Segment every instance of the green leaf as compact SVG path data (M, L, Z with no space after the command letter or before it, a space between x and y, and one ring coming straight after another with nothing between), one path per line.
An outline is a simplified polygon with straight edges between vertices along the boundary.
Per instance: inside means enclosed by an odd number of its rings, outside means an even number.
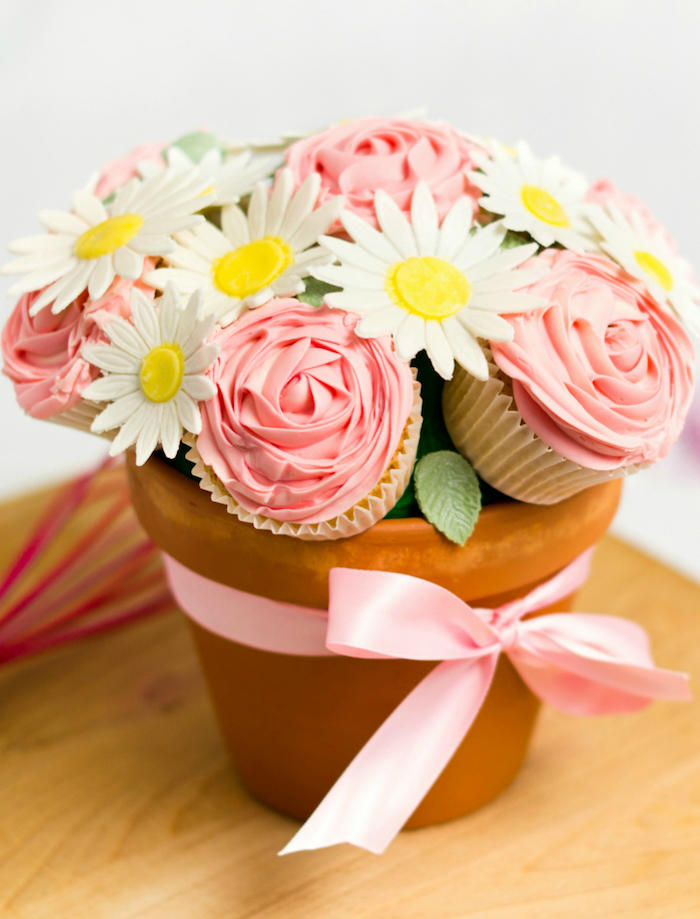
M421 510L427 520L450 540L460 545L464 545L474 529L481 507L481 494L477 475L469 463L458 453L442 450L425 455L418 463L414 473L416 497Z
M223 147L215 135L210 132L194 132L180 138L172 143L169 147L177 147L188 156L193 163L199 163L204 156L212 149L217 149L223 152Z
M326 294L340 290L342 289L309 276L304 279L305 283L305 291L297 295L297 299L310 305L319 308L322 304Z
M510 249L532 242L532 238L525 232L519 232L508 230L501 244L501 249Z

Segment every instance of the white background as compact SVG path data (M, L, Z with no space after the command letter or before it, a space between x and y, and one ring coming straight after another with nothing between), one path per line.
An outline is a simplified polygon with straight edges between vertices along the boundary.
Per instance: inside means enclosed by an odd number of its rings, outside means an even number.
M16 238L41 231L35 216L39 208L69 208L70 196L102 163L147 140L168 141L203 126L229 138L270 138L285 130L310 131L335 120L369 114L393 114L424 106L432 117L510 143L523 136L541 157L554 152L593 179L604 175L643 199L679 240L682 253L700 269L700 2L485 0L226 0L0 0L0 249ZM700 408L695 401L696 451L686 435L668 460L629 481L615 531L700 579ZM91 464L106 451L100 439L24 417L16 405L10 382L0 378L0 414L3 448L0 458L0 499L64 477ZM9 315L11 301L1 302L0 323ZM3 293L12 279L1 279Z

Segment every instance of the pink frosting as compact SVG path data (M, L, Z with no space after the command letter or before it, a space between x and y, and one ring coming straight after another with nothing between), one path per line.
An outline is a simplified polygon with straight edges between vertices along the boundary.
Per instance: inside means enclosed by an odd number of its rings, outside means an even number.
M579 255L570 251L548 250L525 263L529 266L548 266L549 273L526 290L549 300L548 307L507 317L516 332L512 343L491 343L496 365L513 379L514 400L524 420L541 439L561 455L585 467L602 471L663 458L680 434L691 401L694 381L694 353L692 344L680 323L651 299L644 288L608 258L597 255Z
M31 416L45 420L77 404L85 387L100 373L80 356L80 349L85 342L108 341L100 329L107 315L119 315L127 319L130 314L129 295L134 283L117 278L100 300L89 301L85 292L58 315L45 308L32 318L28 313L40 290L21 297L2 331L0 342L4 362L3 371L13 382L18 403ZM148 295L153 296L154 291L137 281L138 286ZM145 270L151 270L154 264L147 259Z
M314 171L322 175L320 203L333 196L345 195L346 207L376 227L377 223L373 204L375 191L381 189L388 193L405 213L409 212L412 193L419 181L425 180L431 188L441 220L457 199L467 193L476 202L483 192L466 180L465 172L473 167L471 155L476 148L448 125L391 118L367 117L332 127L321 133L292 144L286 152L286 163L298 184Z
M610 180L600 179L590 186L585 197L586 202L604 207L610 204L614 204L624 217L629 221L634 213L641 219L646 230L653 236L660 233L671 251L675 254L678 250L677 242L646 206L645 204L634 196L622 193Z
M361 339L353 333L358 317L325 307L315 308L292 299L278 299L252 312L214 336L222 351L208 374L217 386L217 395L202 405L202 431L196 443L201 456L231 494L247 511L282 521L311 524L332 519L350 509L376 488L399 446L413 403L412 375L409 366L394 355L389 338Z
M137 166L143 162L156 162L164 165L162 152L166 145L153 143L145 143L136 147L126 156L112 160L105 164L100 171L100 177L95 190L96 196L102 199L106 198L119 188L124 185L131 179L138 175Z

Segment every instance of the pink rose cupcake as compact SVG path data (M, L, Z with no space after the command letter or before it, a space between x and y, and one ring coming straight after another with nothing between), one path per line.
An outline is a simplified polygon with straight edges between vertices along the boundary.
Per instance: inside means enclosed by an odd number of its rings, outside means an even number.
M489 484L518 500L546 504L558 502L590 485L635 472L664 457L681 432L691 402L694 380L694 349L683 327L668 310L661 309L641 286L606 256L579 255L570 251L548 250L525 264L546 264L549 273L527 289L530 293L547 298L549 305L531 312L507 317L515 332L512 342L491 344L489 380L481 383L461 372L444 389L445 422L455 443Z
M374 196L376 190L381 189L391 196L404 213L408 216L412 194L419 181L427 181L434 198L441 220L460 197L467 193L476 203L483 192L467 180L465 173L475 167L470 156L476 148L447 124L405 120L394 118L366 117L332 127L321 133L292 144L286 152L286 164L291 170L298 186L314 171L322 177L319 204L334 196L344 195L346 208L376 227Z
M53 314L50 308L44 308L32 317L29 310L41 291L26 294L20 298L2 332L0 342L3 358L3 373L12 380L19 406L31 416L88 430L99 409L96 404L82 399L81 393L101 372L82 357L81 350L84 344L108 341L101 331L103 319L109 315L130 316L129 296L134 283L118 278L103 296L95 301L88 300L86 291L59 314ZM146 295L153 296L153 290L137 282ZM146 271L153 266L149 260Z
M217 387L217 396L202 405L202 428L189 455L205 488L234 515L261 528L306 539L334 539L362 532L387 514L404 491L412 472L421 424L419 388L408 365L395 356L389 338L361 339L353 333L357 317L324 307L316 308L292 299L280 299L249 313L213 338L222 350L208 374Z

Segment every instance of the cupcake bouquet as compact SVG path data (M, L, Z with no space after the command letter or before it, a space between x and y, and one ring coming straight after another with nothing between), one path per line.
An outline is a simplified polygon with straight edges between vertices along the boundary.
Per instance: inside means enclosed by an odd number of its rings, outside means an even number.
M604 180L591 184L553 157L539 161L522 141L513 148L462 134L447 124L366 117L278 147L228 146L209 133L189 135L169 146L145 145L106 166L74 197L71 211L42 211L38 218L48 232L16 241L4 273L21 275L8 291L20 298L2 333L4 367L26 412L112 438L112 455L135 446L138 465L159 449L240 519L273 532L305 539L331 539L355 535L387 516L424 516L448 538L463 544L473 528L482 501L504 496L532 503L553 504L597 482L637 472L665 456L682 429L693 390L693 349L686 330L700 331L699 290L672 237L641 203Z
M367 117L280 144L231 144L202 131L165 146L150 143L107 165L73 196L71 210L39 213L46 232L14 242L4 273L19 276L8 292L20 297L2 333L4 369L25 412L110 438L112 455L134 450L130 465L142 468L155 452L170 467L172 495L189 476L221 507L208 530L193 523L199 544L237 533L217 584L206 552L165 562L178 601L210 633L281 655L333 655L444 661L401 704L351 764L297 849L350 840L379 852L407 819L468 731L491 684L500 650L508 654L526 690L577 714L635 710L653 698L688 698L683 677L655 669L637 626L607 617L523 617L568 600L585 575L586 561L572 561L596 536L519 585L528 594L507 594L516 583L448 592L449 564L427 594L429 580L403 579L417 560L407 543L388 564L369 534L385 518L426 518L434 558L448 557L457 572L483 504L556 505L595 485L638 472L664 457L682 430L693 392L694 354L688 332L700 333L700 291L674 240L642 203L603 180L591 183L553 156L540 161L522 141L511 148L431 121ZM291 598L277 593L275 561L294 572L309 558L310 598L301 580ZM470 710L436 720L441 736L419 731L407 747L404 739L432 707L448 712L474 695ZM386 820L361 803L366 760L384 763L372 795L390 813ZM250 592L246 561L251 545L268 559L271 580ZM339 548L370 546L370 563L338 567ZM333 600L336 587L367 613L352 638L345 627L355 605ZM163 517L168 533L198 503L187 496L178 512ZM505 785L523 758L518 752L507 777L487 782L482 802ZM314 808L281 803L274 791L257 795L299 817ZM318 611L330 583L328 633ZM495 601L473 609L462 601L487 595ZM420 596L433 612L427 619L414 607ZM321 569L324 586L317 596L311 583ZM251 613L233 628L235 607ZM430 646L430 631L444 627L444 636ZM284 699L263 718L285 712ZM462 686L468 667L479 680ZM191 610L205 606L204 622ZM364 813L364 827L349 826Z

